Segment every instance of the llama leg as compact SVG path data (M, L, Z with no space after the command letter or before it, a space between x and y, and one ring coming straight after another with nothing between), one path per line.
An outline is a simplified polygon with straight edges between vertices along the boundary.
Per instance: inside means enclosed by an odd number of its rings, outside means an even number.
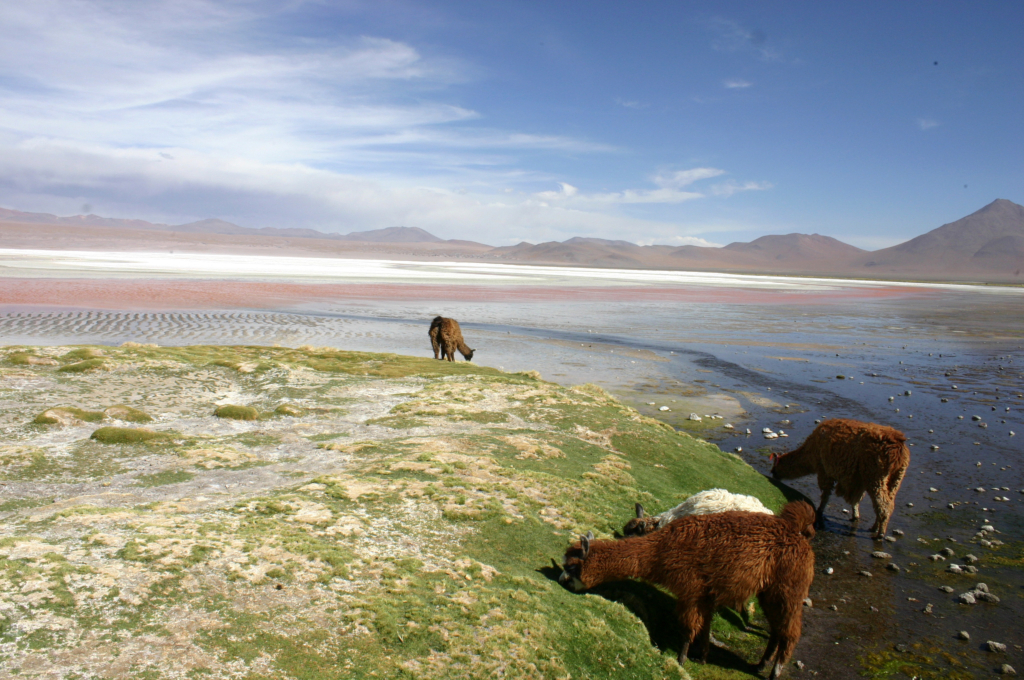
M774 613L772 627L777 636L778 645L775 657L775 663L770 676L770 680L778 680L786 664L789 660L801 635L802 623L802 599L806 597L809 580L802 590L802 596L790 592L790 597L786 597L785 593L780 592L775 600L773 608Z
M816 529L824 529L824 516L825 508L831 495L836 482L831 479L819 477L819 486L821 490L821 500L817 512L815 524Z
M680 624L682 632L682 642L677 660L680 666L684 665L689 651L690 646L698 633L702 631L700 618L700 614L695 604L691 603L685 604L681 602L677 602L676 611Z
M860 513L859 509L861 501L864 496L863 492L852 504L852 521L860 521Z
M894 498L889 496L884 487L871 489L871 498L873 507L876 515L876 519L870 530L876 539L884 537L887 526L894 504Z
M774 603L770 602L767 594L763 593L758 595L758 599L768 621L769 635L768 641L764 652L760 661L756 667L756 673L763 673L770 665L775 656L779 643L779 639L774 619L772 614L775 610Z

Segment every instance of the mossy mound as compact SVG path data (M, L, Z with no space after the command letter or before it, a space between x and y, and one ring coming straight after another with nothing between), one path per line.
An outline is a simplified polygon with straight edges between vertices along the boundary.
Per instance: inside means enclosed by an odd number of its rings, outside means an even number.
M18 499L38 492L40 482L67 484L103 479L105 489L48 512L35 512L9 525L7 540L31 542L23 558L7 558L1 592L52 593L45 605L10 609L0 619L0 637L13 651L0 656L0 676L26 676L73 654L80 676L109 676L111 658L136 677L364 678L655 678L686 677L675 662L680 637L671 596L644 583L610 584L585 595L570 593L557 583L557 563L574 537L591 529L604 539L621 529L638 501L653 513L670 508L698 490L717 487L756 496L777 512L789 493L717 447L642 415L595 386L567 387L470 363L311 348L126 346L105 349L107 365L119 370L67 375L39 366L18 367L58 384L69 403L92 404L100 393L111 401L159 403L162 430L100 427L90 439L69 444L27 422L49 404L26 392L17 445L0 443L0 478ZM687 662L685 671L695 680L744 680L765 647L763 616L750 634L724 609L713 621L714 635L736 653L712 649L707 667ZM217 416L259 418L259 426L230 427L207 418L212 394L269 405L265 414L249 406L221 406ZM125 642L82 655L81 641L114 630ZM280 407L302 405L297 416L271 417ZM211 365L223 360L238 371ZM59 615L62 629L48 628ZM153 643L168 653L152 655Z
M14 352L7 356L6 361L11 364L18 365L57 365L60 363L50 357L41 357L33 354L21 352Z
M61 359L65 361L77 361L100 358L104 358L105 354L102 349L95 347L82 347L63 354Z
M97 369L104 365L104 360L101 358L93 358L66 365L58 369L59 372L74 373L79 373Z
M170 438L169 434L142 428L103 427L94 431L90 438L104 444L128 444L143 443L156 440L165 440Z
M104 413L110 418L128 422L141 423L148 422L152 422L153 418L144 412L126 405L114 405L104 410Z
M259 419L259 411L253 407L234 405L222 405L215 410L214 415L219 418L251 421Z
M86 422L100 422L104 417L104 412L98 411L89 411L73 407L56 407L47 410L41 413L32 421L34 424L47 425L56 425L67 426L76 425Z
M303 410L291 404L280 404L273 412L278 415L297 417L303 415Z

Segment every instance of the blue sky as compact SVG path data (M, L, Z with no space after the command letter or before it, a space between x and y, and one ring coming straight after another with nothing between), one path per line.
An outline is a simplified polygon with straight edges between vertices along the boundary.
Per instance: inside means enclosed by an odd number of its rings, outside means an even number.
M38 0L0 5L0 205L23 210L142 218L175 224L215 216L247 226L310 227L339 233L398 225L418 226L446 238L467 238L499 245L590 236L669 244L723 244L771 233L823 233L868 249L892 245L975 211L998 197L1024 202L1024 3L910 2L808 3L303 1L273 2L182 0L140 3Z

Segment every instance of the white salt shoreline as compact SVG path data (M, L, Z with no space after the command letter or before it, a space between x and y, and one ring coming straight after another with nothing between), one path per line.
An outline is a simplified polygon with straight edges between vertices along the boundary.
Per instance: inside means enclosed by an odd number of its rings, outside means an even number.
M1004 286L980 286L945 283L884 281L657 270L613 269L494 263L441 262L194 253L77 251L14 249L0 249L0 277L68 279L73 278L105 279L109 278L204 279L323 282L330 283L358 282L429 283L448 282L470 284L572 286L659 286L737 288L807 292L853 289L906 288L965 291L1007 295L1024 295L1024 288Z

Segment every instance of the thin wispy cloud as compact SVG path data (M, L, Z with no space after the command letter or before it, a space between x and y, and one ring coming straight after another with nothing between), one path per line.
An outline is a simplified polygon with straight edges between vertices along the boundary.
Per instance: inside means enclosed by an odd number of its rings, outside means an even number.
M925 131L935 128L941 125L941 123L933 119L919 118L916 122L920 130Z
M645 108L649 106L649 104L634 100L625 100L621 98L616 98L615 103L626 108L635 109L641 109Z
M515 123L497 124L466 89L482 77L482 69L453 53L380 34L333 32L326 38L289 32L289 21L316 3L276 3L260 0L183 0L125 4L111 0L37 0L31 3L0 3L0 205L68 214L88 203L96 213L177 223L214 216L251 226L307 226L341 232L405 224L432 230L443 236L501 241L510 233L551 237L586 234L617 237L626 234L693 235L641 206L669 206L727 195L711 185L700 191L691 185L726 173L720 169L698 168L656 174L648 187L587 192L545 170L537 160L609 155L629 151L610 141L572 134L567 125L516 129ZM633 111L650 106L646 102L618 97L616 104ZM494 236L481 236L481 224Z
M768 44L768 37L763 30L755 28L747 28L730 19L717 17L710 20L709 27L713 34L712 45L713 49L723 52L748 52L757 56L760 60L770 62L783 61L783 55L776 49Z
M751 87L754 83L741 79L728 79L723 82L723 86L728 89L743 89Z

